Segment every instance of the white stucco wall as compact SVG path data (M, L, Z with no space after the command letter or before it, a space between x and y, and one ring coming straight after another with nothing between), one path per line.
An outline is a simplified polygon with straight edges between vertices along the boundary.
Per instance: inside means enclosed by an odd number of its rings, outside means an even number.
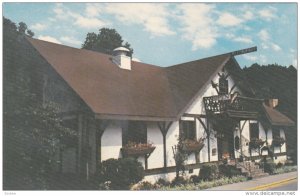
M101 152L101 160L103 161L108 159L113 158L117 159L121 157L121 153L120 149L122 148L122 130L120 122L116 121L111 121L114 123L109 124L109 125L105 130L101 139L101 143L102 147Z

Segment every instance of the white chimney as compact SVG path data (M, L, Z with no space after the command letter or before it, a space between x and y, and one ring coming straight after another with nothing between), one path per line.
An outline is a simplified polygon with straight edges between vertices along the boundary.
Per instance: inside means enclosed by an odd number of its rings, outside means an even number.
M278 104L279 100L277 99L268 99L267 101L267 105L272 108L275 108Z
M113 56L112 60L114 64L118 65L120 68L124 69L131 70L131 57L129 55L130 51L127 48L123 47L119 47L113 50Z

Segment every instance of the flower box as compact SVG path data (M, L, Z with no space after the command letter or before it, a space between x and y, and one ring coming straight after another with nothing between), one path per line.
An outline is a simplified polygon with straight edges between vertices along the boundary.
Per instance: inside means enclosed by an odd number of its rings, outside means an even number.
M249 143L250 150L251 149L256 149L262 147L264 144L266 142L262 140L257 138L252 138Z
M135 157L143 156L148 155L149 155L154 151L156 147L151 144L137 144L131 143L121 148L121 151L124 157L130 156Z
M283 145L285 143L285 139L281 137L275 137L277 138L273 138L272 145L275 146L279 146L279 147Z
M197 141L195 140L185 140L183 141L183 145L182 150L187 153L189 154L193 153L197 153L201 151L204 146L204 141L205 140L201 139Z

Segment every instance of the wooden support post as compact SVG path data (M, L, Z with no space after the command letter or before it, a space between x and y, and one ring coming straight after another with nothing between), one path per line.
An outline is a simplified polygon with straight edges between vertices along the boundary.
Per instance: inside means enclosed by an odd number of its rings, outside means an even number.
M166 126L166 122L162 122L162 123L159 122L157 123L160 130L162 134L163 138L163 150L164 166L165 170L167 167L167 160L166 153L167 155L166 148L166 136L169 129L172 123L173 122L169 122Z

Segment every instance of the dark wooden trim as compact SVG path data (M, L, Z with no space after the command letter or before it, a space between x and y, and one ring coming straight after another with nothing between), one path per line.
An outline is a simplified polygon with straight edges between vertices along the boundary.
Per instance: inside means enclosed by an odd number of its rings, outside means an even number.
M169 121L167 125L166 123L168 122L157 122L157 124L162 134L163 138L163 154L164 164L164 168L167 168L167 159L166 155L167 157L166 142L166 136L168 131L172 124L172 120L170 123ZM145 160L145 167L146 165L146 158Z
M189 117L202 118L206 118L207 116L208 115L200 114L193 114L185 113L184 112L183 117Z

